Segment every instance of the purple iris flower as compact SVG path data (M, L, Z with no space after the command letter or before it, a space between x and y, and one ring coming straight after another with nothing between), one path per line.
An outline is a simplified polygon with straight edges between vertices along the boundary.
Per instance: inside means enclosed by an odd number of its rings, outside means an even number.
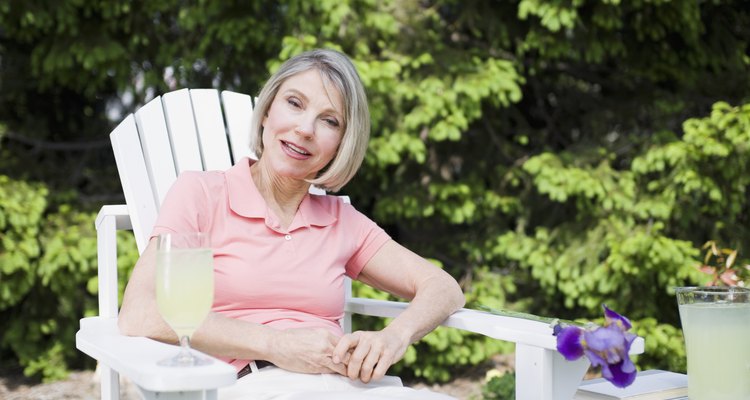
M634 334L621 330L617 325L608 325L610 326L599 327L593 330L588 330L583 333L585 348L584 352L594 366L599 366L602 370L602 376L618 387L625 387L632 383L635 378L636 372L635 366L629 358L628 354L630 347L636 337Z
M610 309L604 305L605 321L604 326L591 326L584 328L577 326L567 326L561 329L556 329L557 343L557 348L566 360L575 360L584 355L588 358L592 365L601 367L603 377L618 387L627 387L634 381L637 371L629 356L630 346L637 336L627 331L632 327L629 320Z

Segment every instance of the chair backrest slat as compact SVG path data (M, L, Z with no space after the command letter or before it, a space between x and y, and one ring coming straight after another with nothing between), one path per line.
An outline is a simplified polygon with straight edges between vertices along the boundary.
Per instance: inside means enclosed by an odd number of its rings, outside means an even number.
M252 97L248 95L224 90L221 94L228 134L230 141L232 150L233 160L237 161L244 157L257 158L250 148L250 129L253 107Z
M168 190L176 179L176 171L162 104L158 97L139 109L135 114L143 152L155 196L156 204L162 204Z
M176 91L167 93L162 96L162 100L167 126L169 132L177 173L188 170L197 171L203 170L200 150L190 94L188 88Z
M231 159L224 121L222 114L218 92L213 89L192 89L190 92L201 149L204 169L208 171L213 170L225 170L231 167L233 163Z
M134 115L130 114L126 117L115 129L110 135L113 150L131 222L139 253L142 253L146 246L146 237L152 228L156 219L158 207L155 201L155 197L149 176Z

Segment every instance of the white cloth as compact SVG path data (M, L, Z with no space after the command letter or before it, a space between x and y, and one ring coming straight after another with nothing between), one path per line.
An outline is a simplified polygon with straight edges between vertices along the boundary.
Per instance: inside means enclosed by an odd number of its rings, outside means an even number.
M233 386L219 389L219 400L339 400L456 400L453 397L423 389L417 390L403 386L399 377L387 376L378 381L365 384L359 381L353 381L347 377L335 374L306 374L290 372L279 368L271 366L249 374L238 380Z

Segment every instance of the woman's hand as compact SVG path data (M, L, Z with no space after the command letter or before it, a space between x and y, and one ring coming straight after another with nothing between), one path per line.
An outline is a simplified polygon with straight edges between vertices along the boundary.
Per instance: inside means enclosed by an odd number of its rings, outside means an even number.
M299 328L301 329L289 329L277 332L274 336L271 355L268 360L284 370L303 373L337 373L346 376L346 365L333 362L332 356L335 347L339 340L338 336L323 328L311 329Z
M359 379L365 383L383 378L389 367L400 360L404 355L409 344L409 339L386 328L381 331L359 331L342 336L333 352L333 362L339 365L346 365L346 372L342 375L346 375L352 379Z
M382 378L390 366L402 358L409 344L416 342L442 323L451 314L464 305L465 298L456 280L444 271L426 260L391 240L382 245L367 263L358 276L358 280L377 289L383 290L410 301L408 307L385 328L378 332L357 332L343 336L336 346L333 355L333 361L347 365L346 375L353 379L359 379L366 383L374 379Z

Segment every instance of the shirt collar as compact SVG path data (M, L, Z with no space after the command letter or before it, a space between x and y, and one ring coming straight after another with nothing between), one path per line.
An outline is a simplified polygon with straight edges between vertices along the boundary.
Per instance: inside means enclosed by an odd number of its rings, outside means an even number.
M265 220L267 225L271 227L276 224L273 215L253 181L250 166L256 161L245 157L225 172L230 209L239 215L249 218L261 218ZM338 219L332 214L324 198L327 196L312 195L308 193L303 199L292 223L289 227L289 231L302 227L317 226L329 226Z

